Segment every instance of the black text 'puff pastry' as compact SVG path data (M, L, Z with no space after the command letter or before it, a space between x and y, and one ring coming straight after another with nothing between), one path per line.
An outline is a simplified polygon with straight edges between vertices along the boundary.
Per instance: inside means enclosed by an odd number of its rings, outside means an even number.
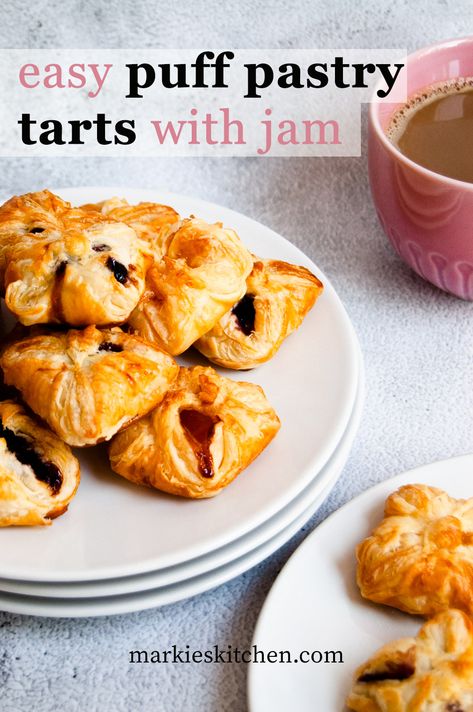
M247 280L246 292L242 299L216 323L214 327L195 343L195 347L212 362L224 367L239 370L252 368L270 359L277 351L285 338L299 327L307 313L323 290L323 285L308 269L280 261L268 259L256 259L252 271Z
M129 318L129 324L135 332L174 355L184 352L201 336L210 330L226 311L242 297L246 289L246 279L252 268L253 259L235 232L217 223L211 225L199 219L194 218L183 220L168 239L166 255L148 270L145 292L140 302Z
M134 483L150 486L169 493L191 498L213 497L225 487L262 452L279 430L280 424L278 417L258 385L236 381L220 376L213 368L198 367L181 369L178 378L157 408L116 436L110 446L110 461L113 470Z
M29 526L50 524L52 520L65 512L78 487L80 476L79 462L72 454L69 447L47 428L25 412L24 407L13 401L2 401L0 405L0 527L17 525Z
M132 227L96 212L72 208L69 203L46 191L11 198L0 209L0 274L7 306L24 325L47 323L65 323L74 326L123 324L139 301L144 289L146 271L151 261L147 246L136 234Z
M27 404L67 443L74 446L85 446L109 439L125 425L144 415L159 403L177 375L178 367L170 355L139 338L125 333L117 327L101 331L90 325L83 331L76 330L32 336L7 346L0 359L6 384L16 386Z

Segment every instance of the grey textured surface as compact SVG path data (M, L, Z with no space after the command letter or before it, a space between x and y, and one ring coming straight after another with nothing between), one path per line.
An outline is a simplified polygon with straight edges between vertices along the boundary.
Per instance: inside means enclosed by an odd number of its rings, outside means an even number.
M224 586L180 604L134 615L92 620L50 620L0 614L0 707L3 712L55 712L63 709L69 712L243 712L245 708L245 665L181 665L129 666L126 652L133 648L164 648L171 644L199 649L218 644L249 645L260 608L280 568L307 533L334 509L377 481L417 465L471 451L473 436L472 307L436 290L412 274L393 253L376 221L367 186L366 159L283 159L77 160L2 160L0 190L12 193L53 185L114 184L166 188L219 202L261 220L305 250L332 279L345 303L359 335L364 354L367 377L366 403L359 435L340 482L320 512L292 541L268 560ZM472 33L473 11L470 0L364 1L231 1L201 0L171 4L158 0L125 0L120 3L44 0L26 4L15 0L2 9L0 36L2 47L54 46L125 47L153 46L224 47L418 47L437 40Z

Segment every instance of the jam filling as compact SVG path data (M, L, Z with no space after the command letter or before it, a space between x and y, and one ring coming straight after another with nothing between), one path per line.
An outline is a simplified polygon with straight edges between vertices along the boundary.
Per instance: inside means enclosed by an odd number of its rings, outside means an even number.
M64 321L64 317L62 305L62 295L61 293L63 280L66 270L68 264L67 260L63 260L57 267L55 271L55 279L52 290L51 299L53 310L59 320Z
M116 280L121 284L126 284L128 277L128 269L121 263L116 260L112 257L108 257L106 264L107 268L112 272Z
M64 274L68 263L67 260L63 260L57 267L55 273L56 277L62 277Z
M92 246L92 250L96 252L103 252L108 251L111 249L108 245L104 244L97 244Z
M37 479L46 484L55 496L61 488L63 480L62 474L58 467L52 462L42 460L40 456L34 449L30 441L24 436L16 434L11 430L3 426L3 424L0 420L0 437L4 438L6 442L8 450L13 454L20 463L31 467Z
M358 678L358 682L378 682L390 680L395 681L401 681L411 678L415 673L415 667L409 663L391 664L388 663L385 670L377 672L367 672Z
M45 229L40 227L33 227L30 231L31 234L37 234L41 233L45 231Z
M219 422L219 418L214 416L213 417L193 409L185 409L180 412L180 422L193 449L197 460L200 474L206 478L212 478L214 475L214 468L212 456L210 452L210 445L216 423Z
M118 353L123 351L123 346L119 344L114 344L116 343L106 341L101 343L98 348L98 351L114 352Z
M8 386L4 383L0 381L0 401L9 400L15 399L19 397L19 392L16 388L12 386Z
M232 312L236 317L240 330L247 336L254 332L255 324L255 317L254 296L246 293L241 300L233 307Z

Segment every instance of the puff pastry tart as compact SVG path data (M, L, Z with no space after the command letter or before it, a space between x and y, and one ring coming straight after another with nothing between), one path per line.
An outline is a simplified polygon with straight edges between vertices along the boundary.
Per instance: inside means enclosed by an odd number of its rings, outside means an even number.
M259 386L250 383L236 382L218 375L212 368L195 367L190 369L181 368L178 378L159 406L144 418L133 424L115 437L110 446L110 462L113 470L134 483L146 485L174 494L194 498L202 498L214 496L227 485L253 460L258 456L276 434L280 426L279 419Z
M170 356L151 344L123 332L118 327L101 331L90 325L83 331L73 330L63 333L53 333L29 337L6 347L0 359L6 384L15 386L29 406L68 444L78 446L91 445L110 438L128 422L145 414L159 403L178 372L178 366Z
M285 338L300 326L306 314L312 307L323 289L322 283L306 268L289 264L285 262L267 259L257 259L247 280L246 292L242 299L229 310L212 329L198 340L195 345L198 350L213 362L223 367L235 369L250 369L270 359L276 352Z
M124 322L139 301L144 289L146 270L150 263L146 244L138 238L132 227L99 213L74 208L47 190L12 198L0 207L0 273L3 277L6 304L24 325L43 323L67 323L74 326L115 324Z
M356 671L354 685L347 701L347 706L356 712L473 712L473 624L465 614L457 610L449 610L439 614L422 627L417 637L402 639L384 646L367 662Z
M22 406L12 401L2 401L0 405L0 526L21 525L49 525L52 519L65 512L78 487L80 475L79 463L70 450L57 436L26 413Z
M457 501L441 490L423 485L409 485L401 488L387 499L385 507L385 518L369 538L360 544L357 549L358 566L357 577L362 596L375 602L390 605L413 614L429 616L448 608L458 608L473 616L473 499Z
M184 220L168 239L166 255L151 267L147 275L147 288L139 304L128 320L133 330L148 340L156 343L171 354L176 355L186 350L201 336L210 330L226 311L242 297L246 289L246 279L252 268L252 257L233 230L224 228L218 223L211 225L199 219L194 218Z
M142 202L136 205L130 205L126 200L115 197L96 204L88 204L81 206L84 210L98 211L118 221L128 224L134 229L138 236L147 242L155 259L159 259L164 255L166 248L166 239L172 226L180 220L179 215L172 207L158 203Z

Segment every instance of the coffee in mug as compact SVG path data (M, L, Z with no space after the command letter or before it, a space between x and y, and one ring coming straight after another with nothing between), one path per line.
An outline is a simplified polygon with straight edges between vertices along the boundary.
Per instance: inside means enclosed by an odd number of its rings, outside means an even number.
M473 183L473 77L455 79L433 85L415 95L402 107L395 112L388 125L387 136L404 155L416 163L436 173L459 180Z

